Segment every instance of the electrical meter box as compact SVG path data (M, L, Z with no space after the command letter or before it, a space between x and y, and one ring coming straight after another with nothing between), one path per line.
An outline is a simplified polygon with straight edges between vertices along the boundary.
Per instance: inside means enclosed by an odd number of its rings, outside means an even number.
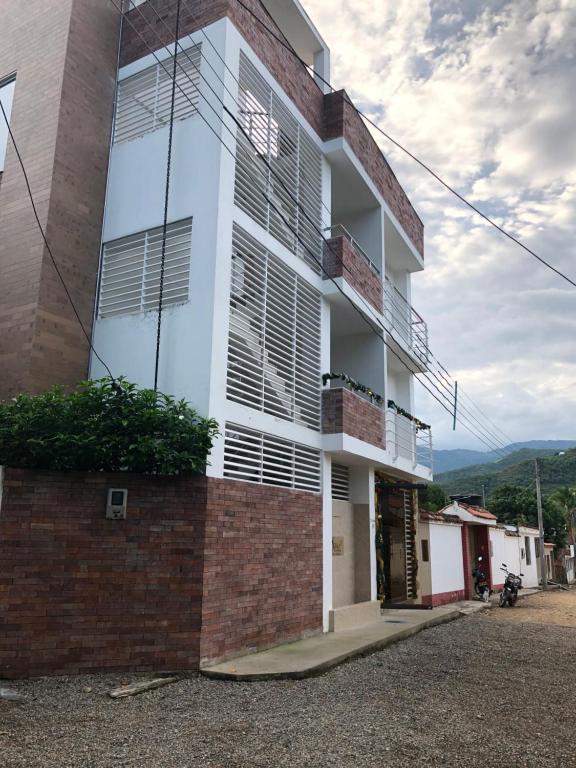
M110 488L108 491L106 511L106 519L119 520L126 519L127 513L127 499L128 493L127 489L120 489Z

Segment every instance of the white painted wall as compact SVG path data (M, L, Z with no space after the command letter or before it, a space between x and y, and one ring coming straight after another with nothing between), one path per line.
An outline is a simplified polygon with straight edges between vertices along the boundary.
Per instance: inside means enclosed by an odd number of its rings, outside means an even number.
M505 529L497 527L491 527L489 530L489 538L492 552L491 561L492 585L498 585L503 584L505 577L505 573L501 571L502 563L507 563L506 559L507 555Z
M431 578L432 594L439 594L464 589L464 580L461 533L461 526L430 522L429 527L430 542L429 546L431 567Z
M536 529L520 527L519 531L521 536L520 542L520 546L525 549L526 547L525 537L528 537L530 541L531 559L531 564L528 565L526 556L521 562L521 572L524 572L523 583L524 587L534 587L538 586L538 578L536 556L536 548L535 543L538 538L538 532Z

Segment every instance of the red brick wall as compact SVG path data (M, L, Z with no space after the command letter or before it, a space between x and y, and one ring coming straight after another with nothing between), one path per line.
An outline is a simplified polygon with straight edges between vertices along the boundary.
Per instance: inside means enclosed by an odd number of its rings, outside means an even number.
M201 615L204 521L206 491L205 480L176 480L99 474L34 472L10 469L6 471L0 517L0 610L3 626L0 638L0 677L79 672L112 669L191 669L198 667ZM125 521L105 520L107 487L128 487L128 515Z
M100 670L157 670L197 669L200 660L221 658L275 645L322 629L322 522L320 495L226 480L159 478L132 475L41 472L7 469L0 512L0 678ZM128 487L128 515L125 521L105 520L107 487Z
M366 261L355 249L346 237L336 237L331 239L325 244L324 253L324 268L328 278L342 277L381 314L383 310L383 289L381 276L376 274L370 267Z
M345 138L388 204L390 208L420 254L424 254L423 235L423 225L407 196L365 124L356 111L348 102L348 98L344 91L324 95L324 139L327 140L341 136Z
M460 601L465 599L465 590L457 590L431 595L426 595L422 597L422 603L425 605L430 605L433 607L444 605L451 603Z
M322 504L320 495L240 482L213 479L209 481L204 562L203 626L201 652L201 663L234 656L247 650L260 649L322 631Z
M322 432L326 434L336 434L343 433L359 439L381 448L385 449L385 415L383 409L370 403L351 391L343 388L327 389L322 392Z

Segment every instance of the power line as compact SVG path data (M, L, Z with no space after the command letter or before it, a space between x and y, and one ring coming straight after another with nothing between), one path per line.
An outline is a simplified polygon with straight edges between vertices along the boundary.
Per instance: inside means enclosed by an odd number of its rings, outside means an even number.
M259 190L262 195L267 202L276 212L284 222L287 228L296 238L308 253L311 258L316 262L334 284L338 290L352 306L352 307L389 350L398 358L402 365L412 372L412 370L388 343L361 311L357 308L353 301L347 296L334 279L328 275L322 263L310 249L307 243L303 242L299 234L293 230L289 222L284 215L263 191ZM246 137L252 146L258 158L268 166L269 170L273 173L273 170L270 165L261 155L242 125L224 104L211 86L208 84L212 92L215 95L218 102L233 120ZM142 40L157 62L161 65L168 76L170 75L141 33L135 27L128 16L126 20ZM441 400L419 379L421 386L452 416L451 402L448 406ZM492 450L498 452L498 449L491 445L484 439L474 431L460 418L459 420L462 426ZM234 159L236 159L234 152L229 148L219 134L212 128L203 115L199 112L200 117L206 122L221 143ZM236 138L229 127L202 93L206 102L214 112L225 128ZM141 17L150 29L155 32L148 21L138 8ZM187 56L188 59L199 73L200 77L206 82L196 64ZM189 75L182 67L180 67L190 82L194 84ZM331 248L331 246L323 236L321 230L319 233L322 240ZM191 104L192 103L189 97L178 84L179 88ZM121 14L122 12L113 0L111 0L112 3ZM385 332L387 329L377 320L375 320ZM434 388L434 384L425 376L427 382ZM162 46L171 54L166 45L162 43ZM186 49L180 46L181 50L187 55ZM257 183L251 173L249 173L250 177ZM233 97L236 106L240 106L238 104ZM193 42L191 36L186 36ZM260 168L257 170L264 175ZM156 32L156 38L160 39ZM301 209L304 214L307 215L305 211ZM198 44L193 43L196 48Z
M233 114L228 110L212 87L208 84L211 91L217 98L218 102L231 117L238 127L244 134L252 146L256 154L267 166L271 173L275 173L274 172L269 163L261 156L256 147L246 132L244 128ZM448 413L453 414L452 404L444 394L444 398L448 403L448 407L434 395L428 388L424 386L421 380L420 381L421 385L434 397L445 409ZM280 216L290 231L295 234L291 228L289 223L284 216L266 195L262 193L268 203ZM498 451L499 450L492 445L490 445L475 432L472 431L465 423L462 418L459 418L460 423L492 450ZM371 328L396 357L397 357L404 366L411 370L406 364L387 343L383 337L373 328L371 323L368 324L372 327ZM207 100L205 96L204 97L207 103L230 133L236 140L236 136L222 119L211 104ZM202 79L206 82L197 66L188 55L186 49L180 46L182 51L199 74ZM237 107L240 107L233 94L227 89L223 80L216 74L219 80L224 86L232 98ZM364 316L347 296L346 297L351 304L356 312L360 314L364 321L367 321ZM139 8L139 14L143 19L144 23L150 28L152 28L148 20L143 15ZM152 6L150 6L160 20L166 27L169 32L170 30L165 21L160 17ZM235 157L231 151L218 135L214 132L217 137L228 150L231 155ZM196 48L200 44L194 43L190 35L186 35L192 43L192 47ZM136 30L138 35L141 37L147 47L151 51L150 47L140 33ZM166 45L160 40L160 36L156 33L155 33L164 48L170 53ZM181 67L182 70L190 82L193 83L188 73ZM313 254L310 254L315 261L320 265L323 270L323 266ZM205 32L202 29L204 36L208 39L213 49L214 47ZM290 191L280 179L280 182L291 196ZM386 328L378 321L377 321L381 328L386 332ZM433 382L427 378L425 379L434 387ZM266 178L261 169L256 169ZM304 210L300 208L300 209L307 217L311 221ZM306 250L309 251L307 244L303 244ZM325 240L321 231L319 233L321 238ZM134 25L132 25L130 19L127 20L134 29ZM249 174L253 180L254 180L253 174ZM215 72L214 68L209 64L212 70ZM330 248L331 248L331 245L325 241ZM160 60L155 56L154 56L158 62ZM300 240L299 236L296 235L297 239ZM316 226L314 222L310 222L315 226ZM229 72L229 68L225 65ZM435 391L439 391L437 387ZM337 286L339 291L341 289ZM190 101L189 97L186 98Z
M166 248L168 221L172 152L175 109L178 42L180 25L181 0L177 0L177 7L175 29L175 42L173 66L170 110L169 129L164 205L160 268L159 293L156 347L154 377L154 391L157 391L158 383L163 303L163 295L165 272Z
M94 347L91 338L86 329L73 300L64 278L57 263L38 214L28 175L5 110L1 100L0 101L0 108L23 174L27 190L37 225L57 275L64 289L68 300L80 327L89 345L90 350L94 353L95 357L100 361L113 381L115 380L110 369L106 363L100 356Z
M574 287L576 287L576 282L531 249L521 241L499 225L491 218L478 208L444 180L440 175L385 131L375 122L357 107L352 102L344 90L343 98L355 111L358 115L390 142L403 152L436 179L441 185L455 196L469 208L502 234ZM299 55L290 44L286 42L278 35L251 9L241 0L236 0L266 31L295 57L309 73L311 68ZM338 92L330 82L314 71L314 76L329 88L334 93ZM269 12L264 8L265 12L270 16Z

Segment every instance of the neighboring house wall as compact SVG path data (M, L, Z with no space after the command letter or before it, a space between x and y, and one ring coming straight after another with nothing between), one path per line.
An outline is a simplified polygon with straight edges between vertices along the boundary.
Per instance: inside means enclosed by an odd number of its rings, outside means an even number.
M17 75L10 123L25 165L42 225L87 333L91 331L99 255L118 50L119 16L112 4L83 0L30 0L21 4L2 3L0 41L0 81L13 73ZM38 392L55 383L72 386L88 376L89 347L43 243L34 216L17 156L10 141L0 190L0 400L23 391Z
M454 525L430 523L430 555L432 563L432 591L434 595L446 595L456 593L463 593L464 587L464 582L460 526Z
M6 469L0 508L0 613L3 625L0 640L0 677L67 674L100 670L195 670L200 663L268 647L322 630L322 532L321 501L319 495L205 478L165 478L105 473L61 473ZM128 488L127 520L104 519L108 487Z
M520 548L522 539L518 535L507 533L505 537L505 558L503 562L505 563L509 571L518 574L522 571L522 565Z
M492 589L497 590L501 588L505 579L505 574L501 569L503 563L506 563L507 550L506 547L506 537L504 528L500 527L492 527L489 532L490 537L491 555Z
M523 587L534 587L538 586L538 573L536 557L536 542L538 538L538 531L534 529L520 527L519 531L520 535L519 545L521 549L524 549L524 556L521 560L521 572L524 573L523 582ZM527 545L530 549L529 554L527 551ZM530 544L526 541L527 538Z
M420 520L420 543L418 556L422 557L423 540L428 543L428 562L420 562L419 567L420 590L423 603L436 606L464 599L465 584L464 580L461 525L431 520L427 521Z

